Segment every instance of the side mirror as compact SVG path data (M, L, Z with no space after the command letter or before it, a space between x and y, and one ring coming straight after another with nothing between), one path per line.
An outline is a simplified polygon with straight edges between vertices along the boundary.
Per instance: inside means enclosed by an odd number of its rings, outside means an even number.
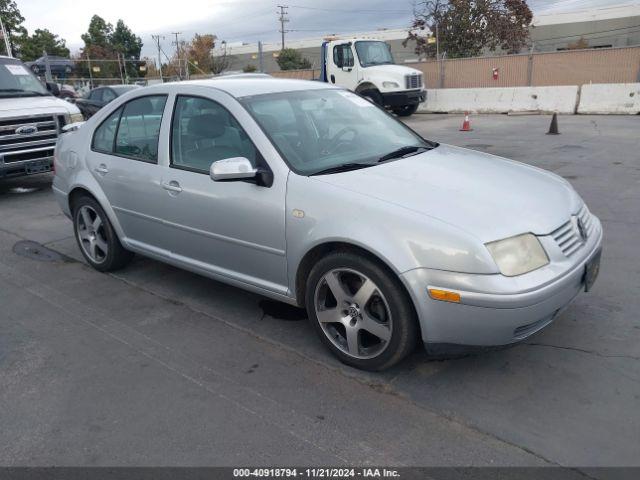
M213 181L222 181L237 180L251 178L255 178L258 173L258 171L246 157L234 157L213 162L210 168L210 176Z
M57 84L53 82L46 82L46 89L53 95L57 97L60 95L60 90Z

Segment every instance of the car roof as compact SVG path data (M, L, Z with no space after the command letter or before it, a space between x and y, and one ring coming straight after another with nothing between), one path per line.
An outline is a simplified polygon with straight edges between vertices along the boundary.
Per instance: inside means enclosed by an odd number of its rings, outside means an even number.
M141 87L138 85L107 85L103 87L107 87L113 89L117 91L120 90L124 90L126 91L139 88Z
M165 84L156 85L146 88L159 88L163 86L170 86L173 91L179 93L181 89L180 87L189 85L207 87L223 91L236 98L273 93L292 91L319 90L320 89L337 88L326 83L313 81L276 78L266 76L258 77L226 77L222 76L211 79L169 83Z

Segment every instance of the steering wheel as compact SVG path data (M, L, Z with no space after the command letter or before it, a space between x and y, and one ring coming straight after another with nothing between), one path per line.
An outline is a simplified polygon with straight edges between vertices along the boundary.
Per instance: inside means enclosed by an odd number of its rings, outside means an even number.
M352 141L358 137L359 133L357 129L351 126L347 126L342 129L333 136L329 145L326 149L326 153L330 154L334 153L342 143L344 143L347 141L342 141L342 137L349 133L353 133L353 137Z

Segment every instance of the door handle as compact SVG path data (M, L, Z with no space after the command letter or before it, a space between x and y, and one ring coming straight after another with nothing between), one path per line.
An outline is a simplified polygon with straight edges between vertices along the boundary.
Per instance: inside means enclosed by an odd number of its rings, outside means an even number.
M177 181L171 181L167 183L162 183L162 187L166 190L170 192L178 193L182 192L182 189Z
M95 170L98 174L103 175L107 174L109 171L105 164L101 164L93 170Z

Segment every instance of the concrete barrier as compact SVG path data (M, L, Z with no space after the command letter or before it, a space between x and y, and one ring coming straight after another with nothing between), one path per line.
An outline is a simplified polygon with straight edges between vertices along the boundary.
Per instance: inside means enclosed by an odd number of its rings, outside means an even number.
M640 83L629 83L627 84L586 84L582 86L578 109L578 113L583 114L636 114L640 113Z
M427 89L427 101L420 106L419 112L433 112L458 113L467 111L475 113L543 112L575 113L578 99L579 86L549 86L545 87L519 87L497 88L445 89Z

